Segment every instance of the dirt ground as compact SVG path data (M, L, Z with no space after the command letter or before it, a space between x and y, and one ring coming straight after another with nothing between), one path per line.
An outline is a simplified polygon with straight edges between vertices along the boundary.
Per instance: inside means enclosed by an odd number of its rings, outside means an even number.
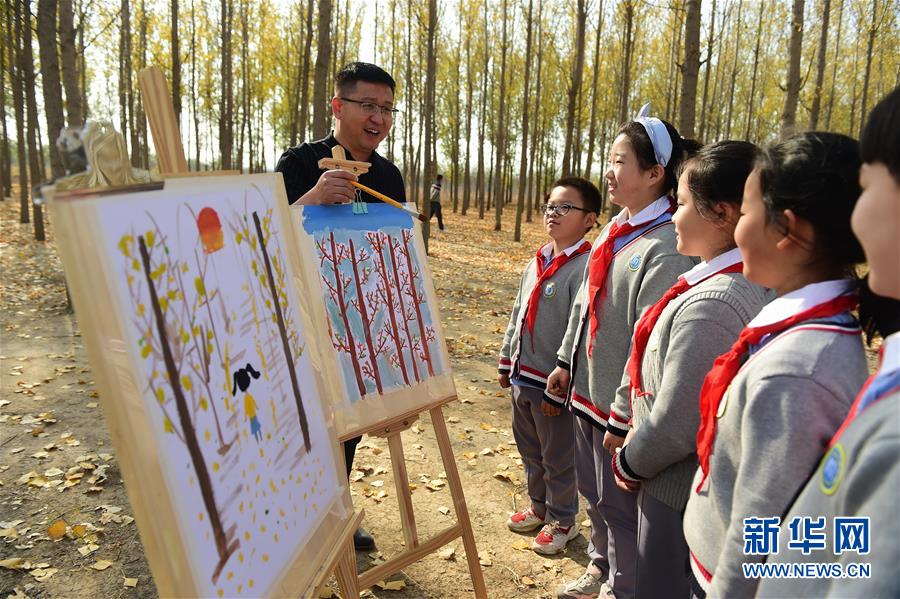
M0 561L11 567L0 567L0 595L40 597L153 597L157 595L101 410L75 316L67 312L63 271L53 245L52 222L47 243L33 242L30 225L18 224L18 202L0 201L0 328ZM479 222L476 213L463 218L447 209L446 231L434 231L431 262L459 398L445 409L490 597L549 597L558 582L580 575L586 563L584 536L577 538L561 556L547 560L528 549L529 536L510 533L504 524L508 513L526 504L524 475L512 436L509 393L496 386L497 356L522 267L544 236L538 223L523 223L523 243L512 242L512 231L493 232L493 217ZM351 485L354 503L366 511L365 527L376 536L377 552L357 555L361 569L404 548L387 446L384 439L366 438L360 446ZM402 435L420 538L424 539L450 525L455 517L447 485L426 485L445 476L428 416ZM402 598L471 596L471 585L461 541L457 540L449 551L427 557L390 580L403 582L399 590L373 588L369 596Z

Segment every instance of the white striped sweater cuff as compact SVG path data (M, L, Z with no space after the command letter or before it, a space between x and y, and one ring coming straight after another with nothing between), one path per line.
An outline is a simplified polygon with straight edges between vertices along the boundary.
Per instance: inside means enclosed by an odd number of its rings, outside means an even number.
M622 437L626 436L630 427L628 421L620 416L611 408L608 420L607 421L607 429L611 434Z
M613 455L612 460L612 467L616 476L624 480L634 482L638 482L643 479L628 466L625 456L625 450L627 446L620 449L620 451Z

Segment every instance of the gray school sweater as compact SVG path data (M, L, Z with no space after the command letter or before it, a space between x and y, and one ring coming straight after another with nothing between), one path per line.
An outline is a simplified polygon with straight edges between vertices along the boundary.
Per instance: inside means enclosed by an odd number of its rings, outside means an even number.
M692 557L713 575L708 597L753 597L758 580L744 578L741 563L763 562L766 556L744 555L743 518L781 516L814 469L827 444L844 419L859 389L866 379L867 369L858 325L846 314L823 321L811 321L787 330L771 339L749 358L735 378L722 400L707 480L699 493L694 490L701 479L701 470L697 470L684 516L684 532Z
M900 497L900 392L894 392L874 403L855 418L836 441L840 447L835 446L825 456L782 522L778 554L768 558L769 564L815 562L840 565L845 572L848 564L867 563L871 565L870 578L767 578L760 581L757 596L767 598L798 597L900 597L900 513L897 508ZM833 534L835 517L870 517L869 533L870 551L867 556L847 551L835 556ZM796 516L825 517L826 549L813 551L805 557L801 550L787 549L790 536L789 522Z
M696 441L700 418L699 395L705 377L716 357L728 351L744 327L774 295L763 288L748 281L740 273L723 273L700 282L670 302L660 315L649 338L642 362L642 387L646 395L633 398L631 407L635 434L615 459L616 465L629 479L640 480L647 493L678 512L684 510L697 466ZM613 408L616 413L629 412L629 406L617 403ZM625 373L622 383L626 387L631 381Z
M576 300L570 312L567 329L557 355L557 364L571 371L573 384L568 401L574 413L601 429L606 428L610 409L618 392L627 399L628 388L620 386L630 348L633 328L643 312L657 301L667 289L673 285L679 275L692 267L697 261L677 253L674 226L669 218L662 217L646 224L634 239L622 238L622 247L615 246L616 253L607 273L606 294L601 301L601 311L591 358L587 355L590 326L588 308L589 279L586 271ZM609 229L609 223L598 236L591 253L599 248ZM588 397L581 395L581 389L587 389ZM619 434L627 434L627 424L623 423L624 431Z
M538 279L536 258L532 258L523 272L518 293L513 306L501 349L498 370L501 374L509 374L513 382L545 390L547 377L555 366L556 354L567 324L571 305L580 287L589 253L572 257L543 284L533 331L529 333L525 327L525 322L527 302ZM563 408L563 402L544 393L544 400Z

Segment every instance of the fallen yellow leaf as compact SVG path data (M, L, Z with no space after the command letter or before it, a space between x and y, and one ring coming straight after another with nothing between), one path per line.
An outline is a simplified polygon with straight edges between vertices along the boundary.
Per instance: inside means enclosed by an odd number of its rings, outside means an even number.
M67 527L66 521L61 519L54 522L48 529L48 535L51 539L55 540L59 540L65 535Z
M112 565L112 562L105 560L98 560L89 567L98 571L102 571L108 568Z

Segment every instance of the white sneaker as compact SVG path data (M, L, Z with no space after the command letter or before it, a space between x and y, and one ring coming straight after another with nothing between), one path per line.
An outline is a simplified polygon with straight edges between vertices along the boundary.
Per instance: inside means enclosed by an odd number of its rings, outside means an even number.
M579 532L577 523L569 527L565 528L560 526L558 520L545 525L532 543L532 549L536 552L543 555L553 555L563 550L569 541L575 538Z
M557 599L596 599L605 583L605 579L604 575L600 574L595 575L587 570L578 580L569 582L562 585L556 589Z
M531 532L544 524L545 519L537 514L531 506L527 509L511 514L507 522L508 528L515 532Z

